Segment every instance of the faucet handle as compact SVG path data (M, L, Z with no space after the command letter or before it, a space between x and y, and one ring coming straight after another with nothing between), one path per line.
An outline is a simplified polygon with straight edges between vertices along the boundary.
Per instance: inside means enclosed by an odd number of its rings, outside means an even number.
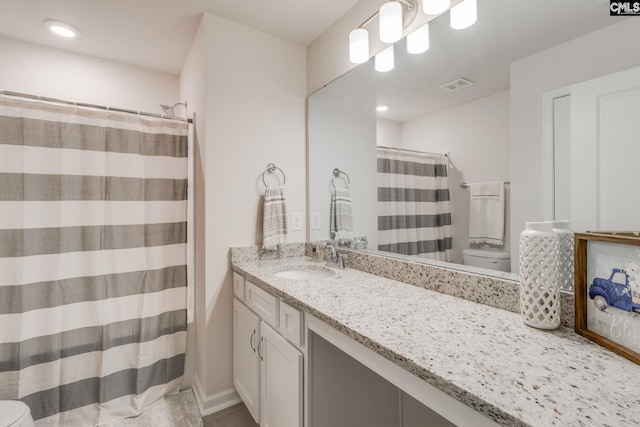
M345 260L348 260L348 255L342 253L338 253L337 256L337 260L338 268L345 268Z

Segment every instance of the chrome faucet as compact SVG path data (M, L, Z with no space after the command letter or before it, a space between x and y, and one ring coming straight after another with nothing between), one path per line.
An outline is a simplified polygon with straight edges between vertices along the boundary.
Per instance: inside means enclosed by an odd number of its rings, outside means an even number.
M326 258L327 249L331 250L330 251L329 258L328 256L327 262L336 263L338 262L338 256L335 245L333 242L327 241L322 244L321 246Z
M335 243L328 241L321 244L320 248L325 256L327 265L334 267L341 268L345 268L345 259L347 259L347 255L339 252L336 249ZM329 255L327 258L327 249L329 251Z

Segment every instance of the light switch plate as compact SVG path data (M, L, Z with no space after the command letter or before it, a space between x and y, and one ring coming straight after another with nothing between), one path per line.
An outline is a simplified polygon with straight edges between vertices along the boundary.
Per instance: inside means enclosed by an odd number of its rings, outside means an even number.
M300 212L293 212L291 215L291 230L294 231L301 231L302 229L302 213Z
M311 216L310 220L311 224L310 229L313 230L319 230L320 228L320 213L318 212L311 212Z

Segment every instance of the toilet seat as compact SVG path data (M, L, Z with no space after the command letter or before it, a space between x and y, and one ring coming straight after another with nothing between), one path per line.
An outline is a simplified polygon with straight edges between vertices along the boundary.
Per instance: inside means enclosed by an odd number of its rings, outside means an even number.
M0 427L16 427L25 425L29 426L33 425L31 420L31 416L29 408L27 405L20 401L14 400L0 400Z

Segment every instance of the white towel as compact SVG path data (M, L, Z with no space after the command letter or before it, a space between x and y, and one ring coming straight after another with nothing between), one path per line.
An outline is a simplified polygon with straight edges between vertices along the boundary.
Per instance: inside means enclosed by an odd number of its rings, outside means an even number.
M330 229L333 239L338 240L352 240L354 236L353 231L352 206L349 190L345 188L335 188L332 195L330 210Z
M274 250L278 249L279 245L285 242L287 231L287 216L286 199L284 195L283 187L267 187L265 191L264 201L263 224L263 249L268 250Z
M494 245L504 245L505 203L504 182L487 182L479 183L469 184L470 192L469 243L486 243Z

